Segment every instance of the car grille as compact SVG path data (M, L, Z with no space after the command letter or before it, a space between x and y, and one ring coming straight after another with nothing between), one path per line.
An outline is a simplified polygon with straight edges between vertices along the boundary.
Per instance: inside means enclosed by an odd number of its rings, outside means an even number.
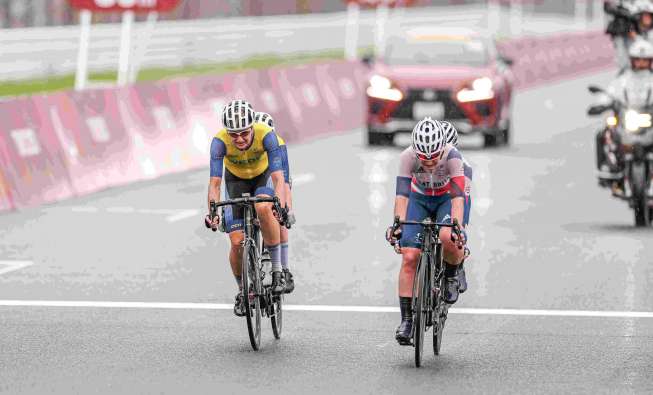
M405 119L413 119L413 104L416 102L442 102L444 106L444 119L465 119L466 117L465 113L460 109L455 101L451 97L451 91L447 90L432 90L435 94L431 100L426 100L424 97L424 89L410 89L405 98L395 110L391 116L394 118Z

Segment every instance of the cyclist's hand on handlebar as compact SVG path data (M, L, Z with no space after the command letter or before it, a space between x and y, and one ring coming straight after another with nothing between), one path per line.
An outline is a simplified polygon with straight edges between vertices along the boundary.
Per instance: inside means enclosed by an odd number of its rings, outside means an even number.
M386 232L385 236L390 245L394 247L395 252L399 254L401 251L399 240L401 237L402 231L401 227L397 228L394 226L390 226L386 231Z
M458 249L462 249L465 245L467 240L466 239L466 235L464 231L462 231L460 226L457 220L455 218L453 222L454 226L452 229L451 236L451 241L455 243L458 248Z
M210 214L206 215L204 221L206 228L212 229L213 232L217 231L220 220L219 216L217 215L214 217L212 219Z

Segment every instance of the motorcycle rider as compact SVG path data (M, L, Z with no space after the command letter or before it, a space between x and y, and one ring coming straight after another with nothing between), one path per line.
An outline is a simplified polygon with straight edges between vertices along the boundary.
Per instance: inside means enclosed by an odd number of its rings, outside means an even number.
M604 10L606 14L614 16L608 24L606 28L606 34L610 35L614 46L617 57L617 62L621 71L624 71L628 66L628 48L632 40L632 33L636 28L636 18L634 14L636 0L606 0L604 3Z
M652 97L653 87L653 44L647 40L639 39L630 46L629 51L630 68L610 83L606 95L601 95L597 104L606 105L612 104L616 100L630 106L643 106ZM615 124L598 132L596 136L597 160L599 183L605 186L611 185L616 194L623 193L623 182L622 163L620 149L620 136Z
M650 0L636 0L631 8L635 23L631 25L631 30L630 35L632 40L636 40L638 36L649 41L653 41L653 2Z

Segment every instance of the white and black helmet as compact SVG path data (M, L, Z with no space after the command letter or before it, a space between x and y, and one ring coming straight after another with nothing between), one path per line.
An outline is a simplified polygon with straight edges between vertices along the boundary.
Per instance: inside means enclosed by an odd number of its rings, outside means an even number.
M647 40L640 38L633 42L630 46L628 50L628 54L630 58L653 59L653 45Z
M446 145L446 137L441 122L430 118L431 117L427 117L417 123L412 132L412 147L416 153L425 156L429 159L431 159L439 155Z
M446 121L442 121L441 123L443 130L445 134L447 144L451 144L455 147L457 147L458 143L458 133L454 126L450 122Z
M644 13L653 13L653 5L650 0L635 0L632 5L633 13L636 15Z
M274 121L271 115L267 113L263 112L256 112L255 121L255 122L259 123L264 123L270 127L270 128L274 128Z
M222 122L227 131L239 131L244 130L252 126L255 121L255 112L251 104L244 100L233 100L224 107L222 114Z

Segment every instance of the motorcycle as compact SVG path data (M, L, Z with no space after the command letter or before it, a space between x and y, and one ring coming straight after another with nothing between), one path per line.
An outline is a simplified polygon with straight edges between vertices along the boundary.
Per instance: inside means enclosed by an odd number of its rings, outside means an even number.
M611 110L612 114L606 120L606 127L605 132L614 137L613 142L617 144L617 155L619 166L623 170L623 174L619 176L619 182L623 182L623 188L613 188L613 195L627 201L630 207L634 209L635 225L640 227L649 226L653 218L653 103L651 103L653 96L650 90L644 104L640 105L631 105L626 94L626 102L617 99L604 90L596 86L589 86L588 90L593 94L605 94L610 100L609 104L597 104L589 107L587 114L591 116L599 116Z

